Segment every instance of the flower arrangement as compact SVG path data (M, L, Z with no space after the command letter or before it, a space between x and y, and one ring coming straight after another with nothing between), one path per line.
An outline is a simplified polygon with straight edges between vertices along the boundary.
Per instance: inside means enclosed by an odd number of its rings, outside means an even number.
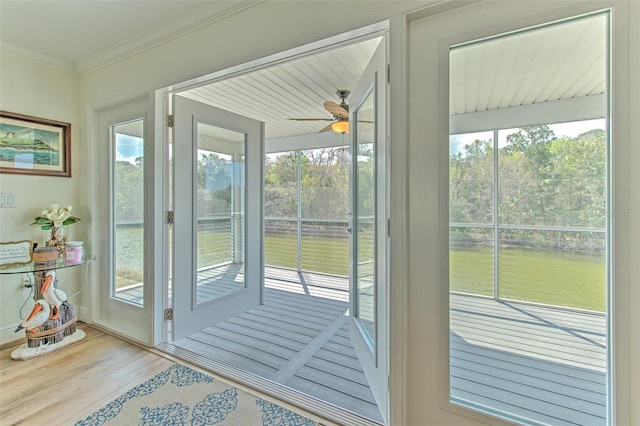
M64 226L73 224L80 220L79 217L71 216L72 206L70 205L61 208L58 204L51 204L48 208L43 208L40 212L34 219L34 222L30 225L39 225L42 230L50 230Z

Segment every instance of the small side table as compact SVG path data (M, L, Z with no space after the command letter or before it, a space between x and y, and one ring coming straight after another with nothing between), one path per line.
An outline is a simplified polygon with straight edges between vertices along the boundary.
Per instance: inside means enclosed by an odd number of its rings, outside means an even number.
M12 359L24 360L47 354L81 340L86 336L84 331L76 329L76 319L75 308L67 300L59 309L60 317L56 319L49 319L34 332L27 331L27 342L15 349L11 354ZM33 288L35 301L43 298L42 287L48 272L83 265L90 265L97 257L85 254L80 261L68 262L63 258L58 259L54 264L47 264L31 263L8 266L0 268L0 274L16 274L33 273L36 281L32 284ZM53 284L55 288L59 287L56 278Z

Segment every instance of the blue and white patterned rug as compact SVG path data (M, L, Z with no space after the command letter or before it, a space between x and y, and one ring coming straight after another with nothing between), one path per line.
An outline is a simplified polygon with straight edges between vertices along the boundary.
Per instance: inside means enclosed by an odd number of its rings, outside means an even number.
M84 419L75 423L76 426L123 425L227 425L250 426L254 425L301 426L317 426L317 423L278 405L231 386L208 375L176 363L161 373L132 389Z

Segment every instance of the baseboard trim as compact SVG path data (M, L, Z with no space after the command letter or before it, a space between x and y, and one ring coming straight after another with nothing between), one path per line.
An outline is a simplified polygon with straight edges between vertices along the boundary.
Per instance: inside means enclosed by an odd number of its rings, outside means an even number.
M4 328L0 329L0 348L4 348L8 345L14 344L21 340L25 340L25 330L20 330L19 332L15 332L15 330L18 326L20 322L18 322L9 325Z

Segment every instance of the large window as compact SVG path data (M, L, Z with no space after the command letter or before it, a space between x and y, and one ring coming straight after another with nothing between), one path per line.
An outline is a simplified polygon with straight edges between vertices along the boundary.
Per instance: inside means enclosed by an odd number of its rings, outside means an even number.
M524 423L605 425L607 417L607 341L608 189L607 73L607 14L602 14L458 46L450 51L452 115L452 129L449 146L450 276L450 333L451 400Z

